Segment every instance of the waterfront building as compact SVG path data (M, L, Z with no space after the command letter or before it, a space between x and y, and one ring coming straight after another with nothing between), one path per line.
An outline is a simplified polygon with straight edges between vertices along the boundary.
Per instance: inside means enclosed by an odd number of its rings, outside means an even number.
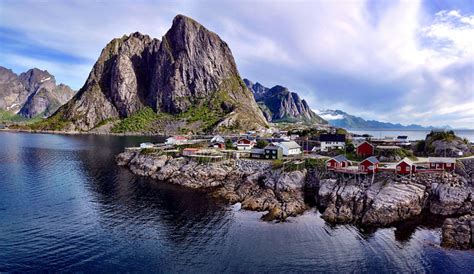
M345 148L345 144L346 136L343 134L321 134L320 137L321 151L326 151L334 149L343 149Z
M359 170L363 172L371 173L378 172L379 164L379 160L374 156L373 156L366 158L366 159L359 163Z
M350 166L350 161L343 155L339 155L337 156L332 158L327 161L327 168L330 169L335 169L342 168Z
M297 143L294 141L284 141L286 142L282 142L278 143L278 146L282 148L283 154L285 156L290 156L301 155L302 153L301 146Z
M356 154L359 156L363 156L367 157L368 156L372 156L374 153L374 146L368 142L366 141L364 141L358 145L356 149Z

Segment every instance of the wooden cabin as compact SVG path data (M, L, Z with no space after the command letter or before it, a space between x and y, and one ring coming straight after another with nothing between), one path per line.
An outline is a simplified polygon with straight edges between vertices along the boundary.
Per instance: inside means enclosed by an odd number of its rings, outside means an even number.
M416 166L410 159L406 157L399 162L398 162L395 169L397 174L404 175L405 175L417 172L416 171Z
M357 146L356 150L356 154L359 156L364 156L366 157L374 155L374 146L368 142L366 141L364 141Z
M330 169L335 169L342 168L346 167L350 165L350 161L343 155L339 155L337 156L332 158L327 161L327 168Z
M436 170L453 171L455 170L456 159L455 158L437 157L429 157L428 160L430 167L430 169Z
M372 156L365 159L361 162L359 164L359 170L363 172L366 172L370 174L375 172L376 174L378 171L379 165L379 161L376 157Z

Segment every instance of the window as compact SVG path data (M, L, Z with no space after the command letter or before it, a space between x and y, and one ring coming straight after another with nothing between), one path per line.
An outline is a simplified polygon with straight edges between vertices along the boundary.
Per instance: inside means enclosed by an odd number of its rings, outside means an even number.
M271 152L274 154L276 154L276 151L274 150Z
M446 166L447 167L451 167L451 163L447 163Z
M399 166L398 165L396 169L398 170L396 171L401 171L401 167Z
M406 166L405 169L405 171L410 171L410 167L408 166Z

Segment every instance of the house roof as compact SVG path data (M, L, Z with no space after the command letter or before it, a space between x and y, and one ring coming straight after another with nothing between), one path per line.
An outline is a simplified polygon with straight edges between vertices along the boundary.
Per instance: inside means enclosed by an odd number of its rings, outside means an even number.
M368 161L373 164L375 164L379 163L379 160L374 156L370 156L372 157L369 157L363 160L362 162L367 161Z
M345 142L346 136L343 134L321 134L319 138L321 142L333 141L334 142Z
M250 138L240 138L236 141L238 142L246 140L247 141L251 142L255 141L250 139Z
M396 146L391 146L387 145L387 146L380 145L376 147L377 149L386 150L392 150L399 149L402 147Z
M201 149L197 148L185 148L182 150L189 151L198 151Z
M271 145L268 145L263 149L268 150L276 150L280 149L280 147L273 145L269 144Z
M428 160L431 163L455 163L456 161L456 159L455 158L439 157L429 157Z
M345 157L347 156L345 156L341 154L341 155L336 156L330 159L330 160L334 160L338 162L345 162L349 160Z
M362 144L366 143L373 147L374 147L372 144L367 141L363 141L363 142L357 145L357 147L361 146Z
M408 136L402 136L404 135L400 136L397 136L397 139L408 139Z
M219 135L215 135L211 140L211 142L224 142L224 138L223 137Z
M406 157L404 158L399 162L396 164L398 165L403 162L404 162L411 166L414 164L413 161Z
M178 140L187 140L187 138L183 136L174 136L167 138L167 140L171 139Z
M285 142L280 142L279 144L280 146L284 146L288 149L292 149L301 148L301 146L297 143L294 141L287 141Z
M264 149L260 149L256 148L255 149L251 149L250 152L252 154L264 154Z

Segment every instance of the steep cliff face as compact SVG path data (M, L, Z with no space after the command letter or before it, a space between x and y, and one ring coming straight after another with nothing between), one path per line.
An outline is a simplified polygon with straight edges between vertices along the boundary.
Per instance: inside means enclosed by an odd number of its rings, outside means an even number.
M57 85L54 76L47 72L36 68L28 70L27 72L22 73L18 76L10 70L0 67L0 109L13 113L17 113L22 116L29 118L40 115L45 117L50 115L55 112L58 108L72 98L75 92L70 88L63 84Z
M111 41L102 51L98 59L93 67L85 84L74 98L62 108L58 112L54 118L69 122L69 129L88 130L94 127L103 120L129 116L146 105L145 99L149 91L148 84L151 78L153 63L153 52L160 46L160 41L141 34L137 32Z
M317 123L319 124L327 122L312 111L306 101L300 98L298 94L290 91L285 87L277 85L270 89L265 87L258 82L254 84L245 78L245 82L248 87L253 93L267 120L273 122L294 122Z
M198 112L212 113L215 123L211 125L215 128L239 126L253 128L267 125L252 95L240 78L231 51L225 42L191 18L179 15L173 21L172 27L160 41L138 33L112 40L103 50L83 88L67 105L60 109L52 121L65 121L64 125L66 129L87 131L106 120L127 118L146 107L151 107L155 112L171 114L178 118L186 119L186 114Z
M29 93L25 88L21 82L18 76L11 70L0 66L0 110L8 111L13 113L17 113L28 97Z

